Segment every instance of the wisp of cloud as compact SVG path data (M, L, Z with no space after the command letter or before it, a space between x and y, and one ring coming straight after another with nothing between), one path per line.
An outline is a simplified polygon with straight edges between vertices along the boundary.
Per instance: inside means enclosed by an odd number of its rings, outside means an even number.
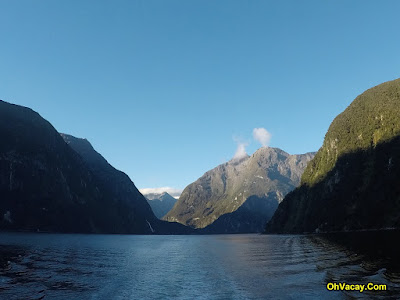
M264 128L254 128L253 131L253 138L260 143L264 147L268 147L271 138L271 134Z
M246 148L247 144L248 143L241 142L238 138L234 138L237 144L237 149L233 158L234 159L240 159L246 156L247 156Z
M178 189L170 187L160 187L158 188L145 188L138 190L144 195L151 194L153 193L160 194L164 192L166 192L176 199L178 199L182 192L182 189Z

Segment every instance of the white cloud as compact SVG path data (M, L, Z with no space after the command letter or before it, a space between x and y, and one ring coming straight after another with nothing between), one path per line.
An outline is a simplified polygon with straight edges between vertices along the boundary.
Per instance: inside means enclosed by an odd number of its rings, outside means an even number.
M240 159L246 156L247 154L246 150L245 147L246 149L246 144L244 143L238 143L237 149L233 158L234 159Z
M247 156L246 147L248 144L247 142L243 142L243 139L238 137L234 136L233 139L237 144L237 148L235 154L234 153L233 159L240 159L246 156Z
M178 199L181 194L183 190L170 187L161 187L157 188L145 188L138 190L144 195L151 194L153 193L160 194L164 192L166 192L176 199Z
M268 147L269 143L270 143L271 135L265 128L254 128L253 131L253 138L260 143L261 143L262 146L267 147Z

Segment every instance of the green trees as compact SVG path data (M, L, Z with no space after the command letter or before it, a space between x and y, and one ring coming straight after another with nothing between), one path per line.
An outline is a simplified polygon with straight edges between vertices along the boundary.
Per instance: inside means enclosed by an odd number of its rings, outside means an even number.
M368 90L359 96L351 103L347 109L336 117L330 126L325 138L323 145L305 171L302 178L302 183L310 186L323 179L326 175L334 166L338 158L344 154L353 153L359 150L365 150L380 143L388 140L400 134L400 79L396 79L382 84Z
M288 194L279 206L275 214L266 227L266 232L298 232L333 231L367 229L378 229L392 227L400 227L400 189L399 185L400 173L400 80L398 79L377 86L368 90L356 98L347 109L335 118L326 134L323 144L313 160L309 163L302 177L300 187Z

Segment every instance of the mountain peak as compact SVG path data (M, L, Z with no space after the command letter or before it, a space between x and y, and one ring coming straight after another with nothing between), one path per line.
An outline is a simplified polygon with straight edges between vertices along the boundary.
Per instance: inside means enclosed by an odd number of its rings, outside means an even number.
M270 217L269 213L276 208L278 202L282 200L284 195L296 187L300 181L301 175L307 163L313 156L307 155L296 157L290 155L278 148L261 147L251 156L247 155L239 159L233 159L208 171L196 181L185 188L175 207L163 218L172 221L177 221L196 228L203 228L209 225L222 216L234 212L247 203L247 210L257 211L256 207L264 211L267 206L269 207L262 218ZM251 232L261 231L263 227L252 222L251 216L247 224L241 228L241 232L247 228ZM226 224L233 225L231 218ZM246 201L251 198L250 202Z
M175 204L177 200L168 193L165 191L161 193L154 193L144 194L144 195L152 209L155 215L160 219L168 213L172 208Z

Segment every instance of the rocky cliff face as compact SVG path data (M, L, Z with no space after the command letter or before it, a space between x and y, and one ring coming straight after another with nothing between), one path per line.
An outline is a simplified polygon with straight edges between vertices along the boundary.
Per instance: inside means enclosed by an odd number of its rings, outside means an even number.
M299 233L303 232L357 230L362 229L375 229L400 226L400 222L398 216L400 212L400 191L399 187L400 169L400 79L379 85L368 90L356 98L346 110L335 118L326 134L323 145L306 169L301 180L301 186L288 195L280 205L271 221L267 224L266 231L271 232Z
M108 225L106 221L102 221L102 214L87 214L91 209L99 206L104 200L96 185L93 175L86 167L81 157L66 144L55 129L37 113L27 108L0 101L0 189L1 199L0 204L1 228L6 229L55 231L72 232L90 232L107 231Z
M288 192L295 188L300 181L300 177L308 162L313 157L312 153L301 155L290 155L280 149L264 147L255 152L252 156L232 160L209 171L195 182L186 187L172 210L168 213L164 219L178 222L196 228L204 228L215 222L214 227L207 229L211 232L253 232L262 231L263 226L261 224L271 217L278 204Z
M66 134L61 134L65 142L82 157L86 165L92 173L100 189L110 205L118 208L118 218L113 221L116 223L121 223L128 227L127 232L131 232L132 228L141 228L142 233L165 234L175 234L190 233L193 231L188 228L179 224L160 221L154 214L145 197L139 191L127 175L123 172L116 169L106 161L106 159L99 154L86 139L77 138Z
M116 224L125 224L126 228L123 232L129 232L129 228L140 228L140 232L151 233L155 231L156 224L158 222L146 200L141 194L127 175L111 166L99 153L95 151L90 143L85 139L78 138L65 134L60 134L65 142L75 151L79 154L92 174L96 182L98 189L102 191L102 196L107 200L108 210L113 209L115 214L113 221Z
M0 229L5 230L47 231L56 232L135 233L147 234L154 233L175 233L185 231L183 226L159 221L154 215L146 201L126 175L114 169L85 141L76 144L76 151L70 147L52 125L31 109L0 101ZM68 137L70 145L74 137Z

